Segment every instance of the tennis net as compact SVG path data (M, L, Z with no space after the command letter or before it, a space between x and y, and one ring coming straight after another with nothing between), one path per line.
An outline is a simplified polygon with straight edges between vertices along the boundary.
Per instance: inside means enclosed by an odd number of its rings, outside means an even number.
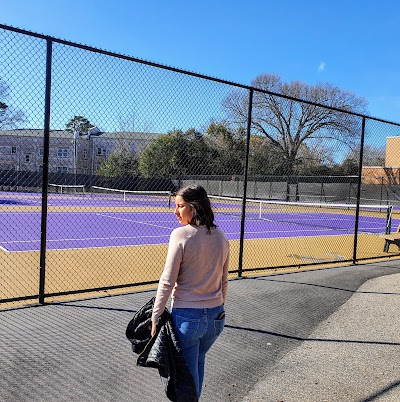
M48 188L49 192L63 194L72 194L70 193L77 194L85 194L85 185L65 185L50 183L49 185L48 183Z
M317 229L328 229L337 230L349 233L354 233L357 204L344 204L304 202L290 202L275 200L246 199L246 219L265 221L275 223L298 225L306 227L313 227ZM387 233L391 231L393 206L385 205L359 205L359 213L358 230L363 233ZM215 213L224 216L229 216L236 219L241 217L242 209L242 199L238 198L209 195Z
M91 195L96 198L109 201L121 202L127 204L131 204L137 206L169 207L171 202L171 192L167 191L140 191L119 189L93 186L91 188Z

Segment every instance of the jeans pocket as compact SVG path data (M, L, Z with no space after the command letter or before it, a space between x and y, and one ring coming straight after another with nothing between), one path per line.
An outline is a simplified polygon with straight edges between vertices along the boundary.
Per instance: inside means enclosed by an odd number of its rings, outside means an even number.
M218 336L222 333L224 326L225 321L225 317L224 317L220 319L216 319L214 322L214 336Z
M190 341L195 339L198 332L200 321L199 319L190 318L178 315L175 315L175 329L177 333L178 338L184 341Z

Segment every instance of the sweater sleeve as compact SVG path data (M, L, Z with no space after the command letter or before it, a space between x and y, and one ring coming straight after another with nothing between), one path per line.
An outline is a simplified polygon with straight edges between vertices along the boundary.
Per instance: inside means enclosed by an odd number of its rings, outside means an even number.
M227 257L224 264L223 268L222 285L222 289L224 304L225 304L227 296L228 284L228 277L229 265L230 255L229 248L229 244L227 241L228 245L228 252Z
M152 322L156 322L163 312L177 280L183 255L183 245L178 230L175 229L170 236L168 251L165 266L159 282L154 305L152 315Z

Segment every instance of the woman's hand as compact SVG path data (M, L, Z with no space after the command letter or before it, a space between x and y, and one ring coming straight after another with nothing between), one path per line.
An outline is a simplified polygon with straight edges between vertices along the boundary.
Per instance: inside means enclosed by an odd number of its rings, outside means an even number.
M156 323L154 322L152 322L151 331L151 336L153 337L155 335L156 331Z

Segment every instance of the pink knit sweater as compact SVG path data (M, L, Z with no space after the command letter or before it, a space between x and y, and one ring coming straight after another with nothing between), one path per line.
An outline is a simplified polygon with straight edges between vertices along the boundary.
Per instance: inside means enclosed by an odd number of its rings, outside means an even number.
M227 293L229 254L229 243L224 233L218 228L211 228L211 235L205 226L186 225L173 230L170 236L168 252L164 269L158 287L151 321L156 322L158 317L162 314L169 298L172 294L172 306L176 308L210 308L219 306L225 302Z

